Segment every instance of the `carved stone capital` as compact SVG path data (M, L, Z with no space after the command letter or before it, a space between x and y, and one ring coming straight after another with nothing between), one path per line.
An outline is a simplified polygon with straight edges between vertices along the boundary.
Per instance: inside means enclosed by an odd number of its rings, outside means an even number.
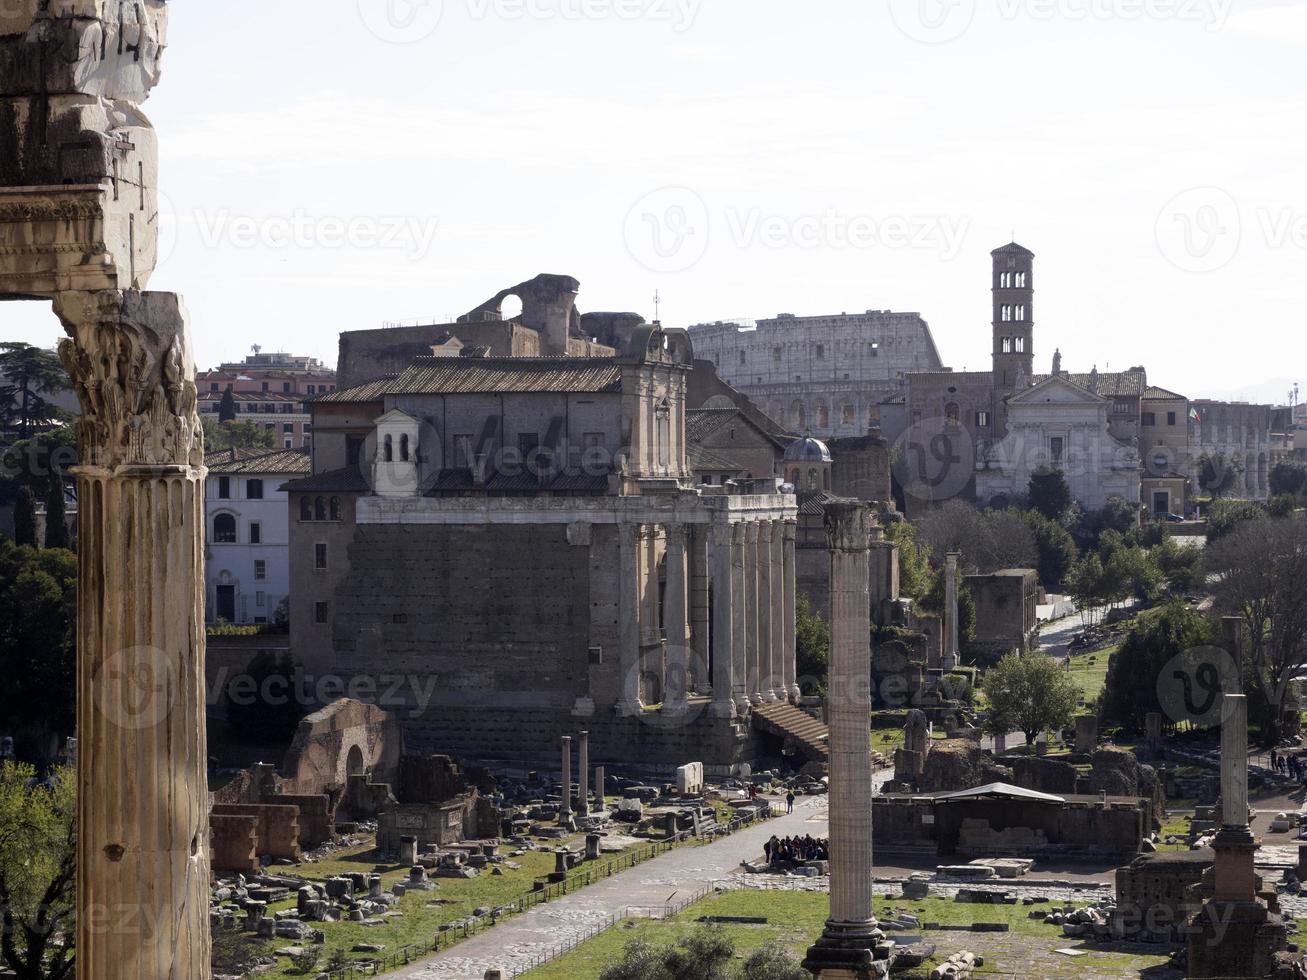
M871 534L874 522L870 509L863 503L853 500L834 500L827 503L825 509L825 528L830 549L835 551L856 552L869 550Z
M60 344L60 356L71 378L82 409L78 425L81 460L87 465L111 469L125 465L202 467L203 463L203 432L197 412L197 393L185 311L178 296L167 293L104 291L60 294L53 305L70 338Z

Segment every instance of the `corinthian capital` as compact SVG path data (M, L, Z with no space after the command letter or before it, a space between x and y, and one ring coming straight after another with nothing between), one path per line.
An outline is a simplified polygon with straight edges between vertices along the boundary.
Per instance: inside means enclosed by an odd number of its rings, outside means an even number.
M873 521L871 512L865 503L854 500L832 500L825 505L825 526L830 550L852 552L869 550Z
M81 406L81 416L78 422L81 459L87 465L111 468L123 465L203 465L203 434L197 411L197 393L185 311L178 296L168 293L101 291L58 294L54 307L70 338L60 344L60 356L70 375Z

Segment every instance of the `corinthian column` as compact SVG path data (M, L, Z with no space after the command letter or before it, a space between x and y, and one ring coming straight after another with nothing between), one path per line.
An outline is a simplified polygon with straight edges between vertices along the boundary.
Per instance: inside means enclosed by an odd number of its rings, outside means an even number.
M80 401L78 486L79 544L77 715L78 775L77 976L82 980L116 977L150 980L210 977L209 898L203 601L203 447L185 313L177 296L162 293L105 291L59 294L54 306L69 335L59 350Z
M664 619L667 647L665 710L672 712L684 711L687 705L688 657L688 619L689 605L687 567L687 535L685 525L670 523L667 527L666 586L666 607Z
M830 552L831 657L828 714L830 722L830 916L822 936L809 951L803 966L820 978L868 978L872 975L873 947L881 935L872 910L872 770L869 735L871 714L870 671L869 543L873 517L861 502L838 500L826 504L826 518Z
M784 670L785 652L784 595L784 558L783 521L772 521L768 523L770 552L769 574L770 648L770 687L777 700L788 701L790 696Z
M785 521L782 528L783 546L783 587L784 591L783 626L783 669L787 696L797 704L802 695L797 679L796 648L796 618L797 614L796 577L796 546L797 524L793 521Z
M761 690L763 645L760 590L759 549L759 525L755 520L745 523L745 615L748 633L748 639L745 652L747 668L746 677L746 692L752 705L762 704L765 700Z
M749 696L749 662L748 647L753 638L753 628L749 621L748 611L749 591L747 584L747 570L746 523L737 523L730 526L731 542L731 565L732 651L734 684L733 695L739 714L747 713L751 704Z
M619 642L618 661L620 689L615 708L619 717L637 716L643 707L640 698L640 599L638 526L633 524L618 525Z
M733 696L734 685L733 636L732 529L730 525L712 525L710 544L711 551L710 570L712 581L712 617L711 636L713 701L711 710L714 717L731 718L737 716Z

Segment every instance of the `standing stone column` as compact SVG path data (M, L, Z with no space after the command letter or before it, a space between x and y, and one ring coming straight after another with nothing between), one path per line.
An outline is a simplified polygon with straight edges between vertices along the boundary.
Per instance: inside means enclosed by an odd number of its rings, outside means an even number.
M797 590L796 581L796 546L797 524L793 521L785 521L782 526L783 592L782 664L785 690L789 699L796 704L803 695L797 680L796 645Z
M571 803L572 795L571 760L572 740L570 736L563 736L561 740L562 744L561 765L561 793L562 799L559 811L559 824L567 824L571 818L572 807Z
M690 614L690 690L700 694L707 693L712 683L709 660L710 625L709 584L711 580L709 549L709 525L696 525L691 528L689 551L691 609Z
M713 525L711 531L712 617L712 679L713 697L711 712L715 718L732 718L736 716L734 693L735 686L733 632L734 588L732 570L732 525Z
M578 799L577 812L582 817L588 817L590 813L589 798L589 731L583 731L579 733L578 746Z
M619 634L618 666L619 672L619 696L615 706L618 717L637 717L643 708L640 696L640 609L641 601L639 575L639 525L622 523L618 526Z
M666 607L664 617L667 651L666 680L664 698L664 710L671 713L683 713L687 706L688 647L688 618L689 604L687 572L687 538L685 524L671 524L667 526L666 585Z
M946 557L945 638L946 644L942 667L947 671L954 669L959 665L960 659L959 636L959 617L958 572L959 554L950 552Z
M734 683L733 694L739 714L747 713L751 705L749 694L749 663L748 648L753 636L753 629L748 616L749 591L746 571L748 567L747 548L747 523L731 524L731 544L732 614L733 618L732 647Z
M594 772L595 798L595 806L592 812L602 815L606 810L605 787L605 766L596 766Z
M772 534L774 521L760 521L756 524L758 531L758 581L757 608L759 627L759 641L757 647L759 670L758 690L763 702L774 702L778 699L775 687L779 682L775 672L773 660L775 631L773 595Z
M810 948L803 966L820 978L867 978L873 975L873 947L883 936L874 917L872 903L872 768L869 731L871 718L870 667L869 544L873 521L867 505L851 500L833 500L826 505L826 522L830 551L831 660L828 715L830 756L829 818L830 830L830 917L821 938Z
M765 701L761 689L762 674L761 663L762 643L761 634L762 624L759 614L759 551L758 547L759 529L756 520L745 523L745 615L748 632L748 640L746 644L746 692L752 705L761 705Z
M185 313L178 297L160 292L61 293L54 307L70 336L59 348L80 402L78 487L79 539L77 716L78 764L77 976L83 980L210 977L209 898L204 654L203 447Z

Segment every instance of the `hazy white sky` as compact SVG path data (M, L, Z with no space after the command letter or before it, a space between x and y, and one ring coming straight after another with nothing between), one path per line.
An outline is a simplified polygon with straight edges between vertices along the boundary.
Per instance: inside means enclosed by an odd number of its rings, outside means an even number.
M161 135L167 257L150 288L182 292L191 311L200 366L243 356L254 343L334 359L339 331L467 311L501 288L545 271L580 278L582 310L635 310L650 316L658 289L665 323L878 309L920 311L931 324L945 360L958 369L987 367L989 346L988 252L1013 236L1036 252L1036 363L1044 371L1058 345L1069 369L1147 364L1153 381L1192 395L1281 397L1290 380L1307 381L1307 2L1278 6L1235 0L424 0L189 0L173 4L164 80L146 107ZM51 344L58 324L38 306L0 306L0 336Z

